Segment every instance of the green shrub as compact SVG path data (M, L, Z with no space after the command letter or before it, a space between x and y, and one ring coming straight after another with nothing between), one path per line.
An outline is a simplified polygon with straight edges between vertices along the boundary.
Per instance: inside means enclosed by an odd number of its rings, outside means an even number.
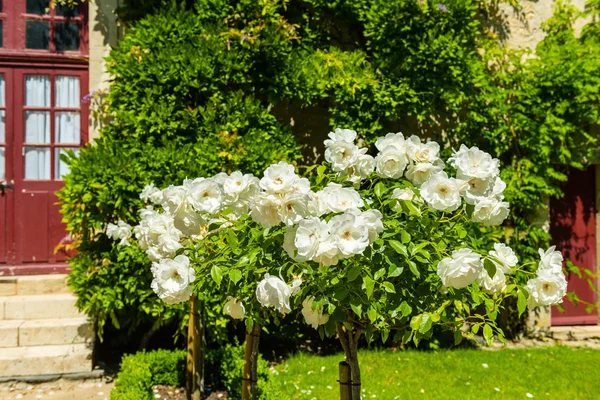
M502 27L504 21L493 20L498 0L447 0L441 8L437 1L397 0L293 0L282 2L275 0L203 0L187 1L155 0L145 11L151 14L133 23L139 13L139 0L127 0L122 11L132 15L125 37L108 57L108 71L114 77L106 101L112 123L102 128L101 139L70 161L71 170L59 195L67 228L75 236L78 254L72 261L71 287L79 297L78 306L98 318L100 330L109 317L115 325L132 330L144 323L159 325L184 318L185 306L167 307L151 293L147 259L135 248L116 247L103 235L105 224L121 219L134 224L140 203L136 195L146 183L153 182L162 187L183 179L237 169L256 173L275 160L296 158L296 141L307 144L306 155L318 155L326 132L335 127L354 127L366 143L389 131L431 137L445 143L447 152L462 142L472 143L501 158L507 198L512 207L511 218L493 237L510 241L524 263L534 259L538 247L547 247L550 237L546 231L530 223L531 217L546 206L546 199L560 197L568 166L580 168L595 157L596 137L589 133L600 121L600 50L598 18L590 20L579 39L572 28L579 14L562 2L558 4L553 19L546 24L547 35L537 48L537 57L524 57L524 52L503 47L488 26ZM211 326L225 326L216 304L211 306ZM599 12L598 0L593 0L587 15Z
M161 385L185 387L186 352L182 350L170 351L164 349L150 352L140 352L133 355L125 355L121 362L120 371L117 377L114 389L111 393L111 400L140 400L153 399L152 385ZM205 385L214 389L226 389L231 399L240 399L242 378L244 350L243 346L228 345L216 349L207 351L205 358ZM268 363L259 355L258 372L258 382L259 398L265 400L275 400L283 398L280 391L269 379L270 373Z
M186 359L186 352L182 350L178 351L157 350L150 352L141 352L131 355L125 355L121 361L120 370L115 383L115 387L111 393L111 400L149 400L154 399L154 394L151 387L158 384L170 386L177 386L181 387L185 386Z

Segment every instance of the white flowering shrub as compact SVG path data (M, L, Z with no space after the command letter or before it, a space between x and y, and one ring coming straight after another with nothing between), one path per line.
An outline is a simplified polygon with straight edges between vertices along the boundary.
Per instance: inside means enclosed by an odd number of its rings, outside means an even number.
M153 262L153 290L166 302L186 301L194 290L200 296L221 296L225 313L249 323L283 319L289 313L299 313L310 326L329 336L339 334L348 356L362 333L369 341L378 336L385 342L392 333L401 343L418 342L431 336L434 324L455 332L456 343L462 339L461 329L467 324L471 336L481 331L489 344L495 336L504 341L504 334L495 323L505 297L516 296L520 314L529 306L559 304L567 291L560 252L540 250L541 260L536 274L522 267L512 249L502 242L486 249L482 226L500 225L509 214L509 205L502 196L506 185L499 177L499 161L476 147L461 146L447 161L441 160L439 144L394 132L376 140L374 155L356 145L357 133L351 130L336 129L325 143L325 164L308 168L305 178L298 175L293 166L282 161L267 168L261 178L236 172L184 181L182 185L163 189L148 186L140 196L151 204L140 212L141 223L132 230L137 240ZM129 241L129 233L122 224L106 232L117 240ZM514 279L516 269L532 275L526 284Z

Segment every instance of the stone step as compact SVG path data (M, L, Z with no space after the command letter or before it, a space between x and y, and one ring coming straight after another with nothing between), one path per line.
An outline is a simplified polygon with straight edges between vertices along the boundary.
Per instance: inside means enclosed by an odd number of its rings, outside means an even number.
M61 319L17 320L0 320L0 348L5 347L14 347L56 345L86 343L91 343L93 338L91 321L86 318L65 318Z
M600 326L596 325L575 325L573 326L551 326L550 332L553 338L558 340L567 341L585 340L592 339L600 338Z
M72 345L32 346L7 348L0 350L0 377L13 377L88 372L92 371L92 348L85 344L76 344Z
M86 316L75 307L76 297L68 292L61 294L49 294L37 295L15 296L6 296L0 297L0 319L11 320L55 319L60 318L78 318Z
M60 293L67 293L69 290L66 284L67 274L56 274L54 275L32 275L24 276L0 277L0 296L31 295L51 294Z

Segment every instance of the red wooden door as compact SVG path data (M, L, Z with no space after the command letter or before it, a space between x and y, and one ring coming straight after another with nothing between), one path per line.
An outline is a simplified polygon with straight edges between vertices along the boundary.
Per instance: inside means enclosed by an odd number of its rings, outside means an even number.
M551 233L553 242L566 258L571 260L577 267L589 269L592 273L596 273L596 229L595 214L596 210L595 201L595 168L591 167L584 171L571 169L568 181L564 189L565 194L564 198L551 201ZM591 314L587 314L585 304L575 305L565 298L563 305L566 312L562 313L554 306L552 310L552 325L569 325L598 324L598 319L595 309ZM580 299L590 303L596 303L596 292L591 288L586 280L572 274L568 275L568 291L574 291Z
M14 172L13 167L13 142L12 125L13 115L12 102L6 100L12 98L12 70L8 68L0 68L0 184L2 184L0 191L0 265L7 263L13 257L12 250L12 227L13 191L10 187L14 182L13 176Z
M85 94L88 85L87 72L42 67L29 69L15 69L14 74L14 86L18 88L14 93L14 141L13 150L14 188L13 224L14 246L13 265L34 264L53 264L65 261L66 256L62 252L55 253L54 249L65 235L65 229L62 223L55 192L62 187L61 176L68 172L68 166L60 160L60 154L68 150L78 153L78 149L87 139L87 116L81 106L81 99Z

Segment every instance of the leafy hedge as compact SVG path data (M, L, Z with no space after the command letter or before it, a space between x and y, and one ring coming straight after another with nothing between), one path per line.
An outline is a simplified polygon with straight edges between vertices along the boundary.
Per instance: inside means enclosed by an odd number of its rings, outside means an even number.
M167 350L158 350L150 352L141 352L123 357L113 391L111 393L111 400L154 400L153 385L162 385L184 387L185 383L186 359L187 355L184 350L171 351ZM214 389L225 389L231 399L241 399L241 388L244 350L243 346L227 345L214 350L208 350L205 359L205 386ZM258 379L259 399L267 400L283 398L282 394L269 379L270 373L268 363L259 356L257 368Z
M184 307L166 307L151 293L147 259L136 248L116 248L103 233L106 222L136 222L137 194L146 183L154 182L160 187L179 182L186 176L202 176L235 169L256 173L275 160L297 158L296 141L305 144L305 157L319 155L323 138L332 127L354 127L368 143L384 133L402 131L445 142L447 153L460 142L472 143L502 159L504 180L510 185L505 193L513 211L501 233L525 262L535 257L537 248L548 246L549 232L530 223L532 217L547 206L547 199L560 197L569 166L580 168L595 157L596 137L590 133L600 124L600 29L598 0L591 1L585 16L561 1L545 27L547 35L537 48L536 56L503 47L488 26L502 26L503 21L494 20L499 0L447 0L442 5L432 0L286 0L233 0L154 0L141 20L136 0L128 0L121 11L129 24L126 35L108 58L108 69L114 80L105 101L112 122L102 129L101 138L70 161L71 171L60 194L64 219L75 238L78 254L72 261L71 287L79 297L78 306L99 318L99 328L108 319L132 331L143 322L159 324L184 318ZM577 38L572 27L577 17L595 15ZM516 0L507 1L518 8Z

